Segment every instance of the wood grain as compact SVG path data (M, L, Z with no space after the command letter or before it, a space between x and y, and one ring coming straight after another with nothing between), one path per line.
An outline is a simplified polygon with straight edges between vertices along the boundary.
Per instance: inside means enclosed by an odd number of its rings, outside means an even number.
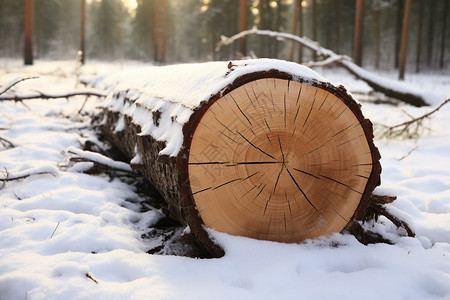
M189 153L188 168L190 186L197 210L205 225L218 231L260 239L284 242L296 242L342 230L353 216L363 194L372 169L372 155L362 126L350 108L338 97L322 88L284 79L266 78L249 82L235 89L213 103L203 115L194 132Z

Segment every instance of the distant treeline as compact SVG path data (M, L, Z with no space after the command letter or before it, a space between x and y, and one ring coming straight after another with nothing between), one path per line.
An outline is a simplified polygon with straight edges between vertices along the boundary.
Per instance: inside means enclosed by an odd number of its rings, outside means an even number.
M22 57L24 50L25 14L25 1L33 2L33 58L67 59L75 58L81 42L81 3L85 1L85 31L86 59L134 59L164 63L231 59L241 54L286 59L308 61L314 58L306 48L301 54L296 48L292 55L290 42L256 36L247 37L245 47L238 43L215 52L214 48L221 35L230 36L242 30L254 28L296 33L316 40L322 45L339 53L353 56L356 0L137 0L137 7L130 7L124 4L130 1L110 0L0 0L0 57ZM409 72L442 68L448 68L450 64L450 35L448 15L450 11L450 0L413 0L411 4L406 61ZM403 20L406 0L365 0L363 4L362 51L362 66L383 69L392 69L398 66Z

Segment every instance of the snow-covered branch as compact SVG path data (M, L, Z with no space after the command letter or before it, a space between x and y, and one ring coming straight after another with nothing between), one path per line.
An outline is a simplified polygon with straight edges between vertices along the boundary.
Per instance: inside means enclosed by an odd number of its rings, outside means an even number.
M329 49L323 47L318 43L307 38L297 36L292 34L267 30L245 30L231 37L221 36L221 41L217 43L216 52L223 46L231 44L235 41L248 35L259 35L292 40L314 51L317 55L325 58L324 62L333 61L345 68L357 77L364 81L375 90L389 96L415 106L424 106L440 102L439 97L433 94L391 79L388 79L372 73L362 68L344 56L338 54Z
M115 170L119 171L132 173L133 171L129 164L123 162L112 160L112 159L101 154L89 151L84 151L80 149L76 148L72 146L68 148L67 152L76 156L82 160L79 161L88 162L92 162L99 165Z
M0 95L0 101L18 101L34 99L52 99L65 98L67 99L71 97L78 96L87 96L106 97L106 92L95 89L81 89L79 90L70 91L62 93L48 93L39 91L31 92L26 94L20 95L15 94L10 96L6 95Z

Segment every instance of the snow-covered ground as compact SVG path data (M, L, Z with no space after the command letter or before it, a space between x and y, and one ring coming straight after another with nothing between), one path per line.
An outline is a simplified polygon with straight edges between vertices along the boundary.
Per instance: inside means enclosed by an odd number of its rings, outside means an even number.
M78 115L85 98L77 97L68 100L29 100L22 103L0 101L0 299L228 299L450 299L450 126L450 104L445 106L423 125L428 128L418 140L375 138L382 155L382 184L378 192L397 195L398 199L386 208L408 221L417 234L416 238L402 237L396 227L382 216L372 228L395 241L395 245L379 244L364 246L349 234L338 234L299 244L284 244L211 233L224 248L227 254L221 259L200 259L178 256L147 254L155 245L155 240L146 238L148 232L162 217L161 211L139 203L145 200L133 182L102 176L87 175L82 172L92 165L88 162L70 162L75 153L82 154L81 150L88 140L101 145L91 127L88 114ZM74 62L37 62L33 67L22 67L20 61L0 60L0 89L16 78L33 75L40 77L17 84L16 91L36 90L60 92L72 89L75 85ZM375 123L394 124L407 120L407 113L417 117L432 108L415 108L405 105L395 107L385 104L363 103L363 113ZM444 99L450 97L450 76L441 74L406 76L411 85L430 90ZM324 69L318 72L332 81L342 82L353 92L369 91L368 87L344 71ZM90 62L83 70L83 76L92 77L120 70L143 66L137 63L110 64ZM94 110L97 102L91 98L84 108L85 113ZM26 178L9 181L3 179L30 175Z

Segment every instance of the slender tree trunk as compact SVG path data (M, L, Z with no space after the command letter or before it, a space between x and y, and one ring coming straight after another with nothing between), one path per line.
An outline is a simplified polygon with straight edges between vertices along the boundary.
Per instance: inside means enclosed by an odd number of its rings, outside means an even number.
M407 45L409 26L409 22L411 6L411 0L406 0L405 4L403 22L402 37L401 48L399 66L399 80L404 80L405 63L406 59L406 55Z
M24 38L25 36L24 47L24 64L27 65L32 65L33 63L33 0L26 0L25 3L25 31Z
M303 10L302 1L300 1L300 3L298 13L299 32L299 36L303 37ZM299 45L299 50L298 59L299 63L302 63L303 59L303 46L301 45Z
M43 17L42 10L42 4L43 6L42 0L37 0L37 8L36 27L36 48L35 46L36 52L36 58L40 58L42 54L42 21Z
M282 6L281 0L276 0L277 5L276 8L276 21L275 28L276 31L280 31L281 19L281 4ZM279 42L277 41L274 42L275 50L275 58L278 58L279 54Z
M416 59L416 70L417 74L420 70L421 46L422 40L422 27L423 21L422 23L423 15L423 0L419 0L419 8L417 36Z
M335 49L334 49L338 54L340 51L340 0L334 0L334 13L335 13L334 18L334 22L335 29L334 27L335 33Z
M397 0L397 15L396 19L395 38L395 64L395 68L398 68L399 64L399 56L400 50L401 36L403 12L403 0Z
M247 18L248 4L247 0L240 0L240 12L239 31L243 31L247 29ZM239 45L239 50L241 54L245 56L247 51L246 46L246 38L240 40Z
M301 0L295 0L293 5L294 7L292 16L291 29L291 33L295 35L296 35L297 25L297 11L299 6L301 6ZM294 61L294 52L296 43L293 40L291 43L290 53L290 57L289 59L290 61Z
M317 41L316 15L316 0L312 0L311 4L312 14L312 39L315 41ZM313 56L313 60L316 61L317 59L317 55L314 51Z
M80 37L80 50L82 54L81 55L81 63L84 64L85 64L85 59L86 55L85 48L85 8L86 0L81 0L81 11L80 30L81 28Z
M161 9L162 9L161 18L162 18L161 23L161 42L160 61L163 63L167 62L166 61L166 47L167 27L167 12L168 0L162 0L163 2Z
M429 18L428 22L429 22L428 28L427 47L427 57L426 55L428 68L431 68L432 62L433 51L434 37L434 28L435 10L435 6L436 4L434 0L428 0L427 3L429 7Z
M354 51L353 57L356 64L360 66L362 65L362 30L363 20L364 4L364 0L356 0L355 17L354 41Z
M380 5L378 5L374 13L375 13L375 68L378 69L379 69L380 54L380 21L381 9Z
M260 0L259 3L259 13L260 19L259 28L263 30L265 29L264 15L266 6L264 0ZM265 56L264 36L260 36L259 39L259 57L265 57Z
M159 24L160 26L159 17L159 9L160 5L159 4L159 0L154 0L154 47L154 61L157 62L159 61L159 30L160 32Z
M445 0L444 5L443 17L443 21L442 26L443 26L442 30L441 47L439 64L439 68L442 69L444 68L445 47L446 38L447 26L446 27L447 19L447 12L449 4L449 0Z

